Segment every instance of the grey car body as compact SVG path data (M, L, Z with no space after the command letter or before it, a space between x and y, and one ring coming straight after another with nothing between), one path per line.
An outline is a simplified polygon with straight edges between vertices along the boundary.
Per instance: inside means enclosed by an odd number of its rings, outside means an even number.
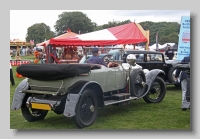
M142 98L148 103L156 103L161 102L164 98L166 93L166 89L164 81L160 76L164 76L164 70L156 69L150 71L145 74L141 68L124 63L125 64L116 64L117 66L109 68L96 64L47 64L27 65L20 65L17 69L20 74L26 73L26 79L19 83L14 93L11 109L13 110L17 110L21 109L23 117L30 122L44 119L48 112L49 111L53 111L58 114L62 114L68 117L72 117L77 127L82 128L92 125L96 119L99 107L103 108L108 105L128 105L131 100L138 100ZM64 70L64 72L59 70L68 68L70 73L68 77L56 79L54 77L54 73L59 73L55 76L64 75L69 71ZM83 71L83 67L89 69L86 73L79 73ZM31 66L30 70L30 74L28 74L26 66ZM18 70L23 67L26 71L21 72ZM45 79L39 79L42 76L47 75ZM70 75L76 73L74 77ZM74 66L74 70L70 68ZM51 74L47 72L51 70ZM37 79L35 79L37 75Z

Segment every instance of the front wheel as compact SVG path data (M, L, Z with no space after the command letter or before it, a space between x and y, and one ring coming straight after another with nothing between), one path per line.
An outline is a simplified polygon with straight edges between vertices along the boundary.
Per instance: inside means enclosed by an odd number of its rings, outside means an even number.
M168 78L168 79L170 83L174 83L176 81L175 76L176 68L172 67L171 67L168 72L168 76L167 74Z
M177 82L176 81L175 75L176 71L176 68L175 67L171 67L168 73L168 79L170 83L174 83L174 86L177 87L181 87L181 84Z
M98 102L97 97L94 91L90 89L85 89L80 98L76 108L76 114L73 118L74 121L78 128L83 128L89 126L93 124L97 116L98 112Z
M161 102L164 98L166 93L166 88L165 83L162 78L158 77L156 77L152 85L150 90L143 98L145 102L150 103L157 103Z
M22 114L25 119L30 122L41 120L43 120L46 116L48 112L47 110L42 110L29 108L26 104L26 102L28 98L29 97L25 97L22 104L21 109Z

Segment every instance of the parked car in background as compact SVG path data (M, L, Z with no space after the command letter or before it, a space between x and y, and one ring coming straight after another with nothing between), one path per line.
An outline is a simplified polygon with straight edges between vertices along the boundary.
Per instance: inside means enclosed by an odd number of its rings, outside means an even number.
M116 61L121 60L122 60L122 56L123 56L121 52L121 49L115 49L111 50L107 53L103 53L98 56L103 59L107 64L108 60L112 60L111 59ZM85 54L79 62L80 63L86 63L86 60L87 59L91 57L93 55L89 54L91 55L87 55L87 58L86 57L86 56Z
M88 59L93 55L86 55L88 56L84 55L79 62L80 63L86 63L87 59ZM99 57L103 59L104 59L104 56L108 55L106 54L100 54ZM86 57L87 57L87 58L86 59Z
M135 54L136 58L137 58L136 61L137 64L143 67L143 69L147 69L149 70L156 69L160 69L164 71L166 75L165 77L162 77L166 83L167 84L173 84L177 87L180 87L180 83L176 82L175 77L175 73L176 69L172 65L179 62L175 60L165 60L165 55L161 52L152 51L142 50L125 50L124 53L123 58L123 62L126 62L126 58L128 54Z

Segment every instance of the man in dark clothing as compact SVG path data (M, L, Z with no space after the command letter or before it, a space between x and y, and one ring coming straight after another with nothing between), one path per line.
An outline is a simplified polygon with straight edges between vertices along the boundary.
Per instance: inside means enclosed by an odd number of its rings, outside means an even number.
M13 72L11 62L10 65L10 81L13 87L15 85L15 81L13 76ZM10 57L10 62L12 59L10 55Z
M172 60L174 56L174 51L170 49L170 46L168 46L166 51L165 54L169 59L170 60Z
M97 64L99 64L103 65L107 67L106 63L104 62L102 58L99 57L99 49L97 48L93 48L92 50L93 56L88 59L86 63Z
M184 71L179 70L181 69L177 69L175 75L176 80L179 76L180 73L180 77L182 92L182 110L188 110L186 109L190 107L190 103L188 103L186 99L187 85L187 78L189 78L189 75ZM181 64L186 64L190 62L190 55L188 56L183 58L183 61L182 59Z

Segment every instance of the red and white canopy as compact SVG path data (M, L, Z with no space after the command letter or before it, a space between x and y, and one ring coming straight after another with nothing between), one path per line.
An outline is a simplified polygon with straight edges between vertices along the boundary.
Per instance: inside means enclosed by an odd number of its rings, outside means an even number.
M60 39L72 37L79 35L73 32L69 31L68 32L59 36L55 37L55 39ZM48 41L45 41L41 43L36 44L36 46L47 46L48 45L50 40L46 40Z
M135 23L128 23L130 24L126 24L110 28L92 32L79 35L75 36L76 37L60 38L51 38L49 44L59 46L64 46L62 45L69 46L97 46L113 45L120 44L135 44L143 42L147 42L147 40L142 33Z

